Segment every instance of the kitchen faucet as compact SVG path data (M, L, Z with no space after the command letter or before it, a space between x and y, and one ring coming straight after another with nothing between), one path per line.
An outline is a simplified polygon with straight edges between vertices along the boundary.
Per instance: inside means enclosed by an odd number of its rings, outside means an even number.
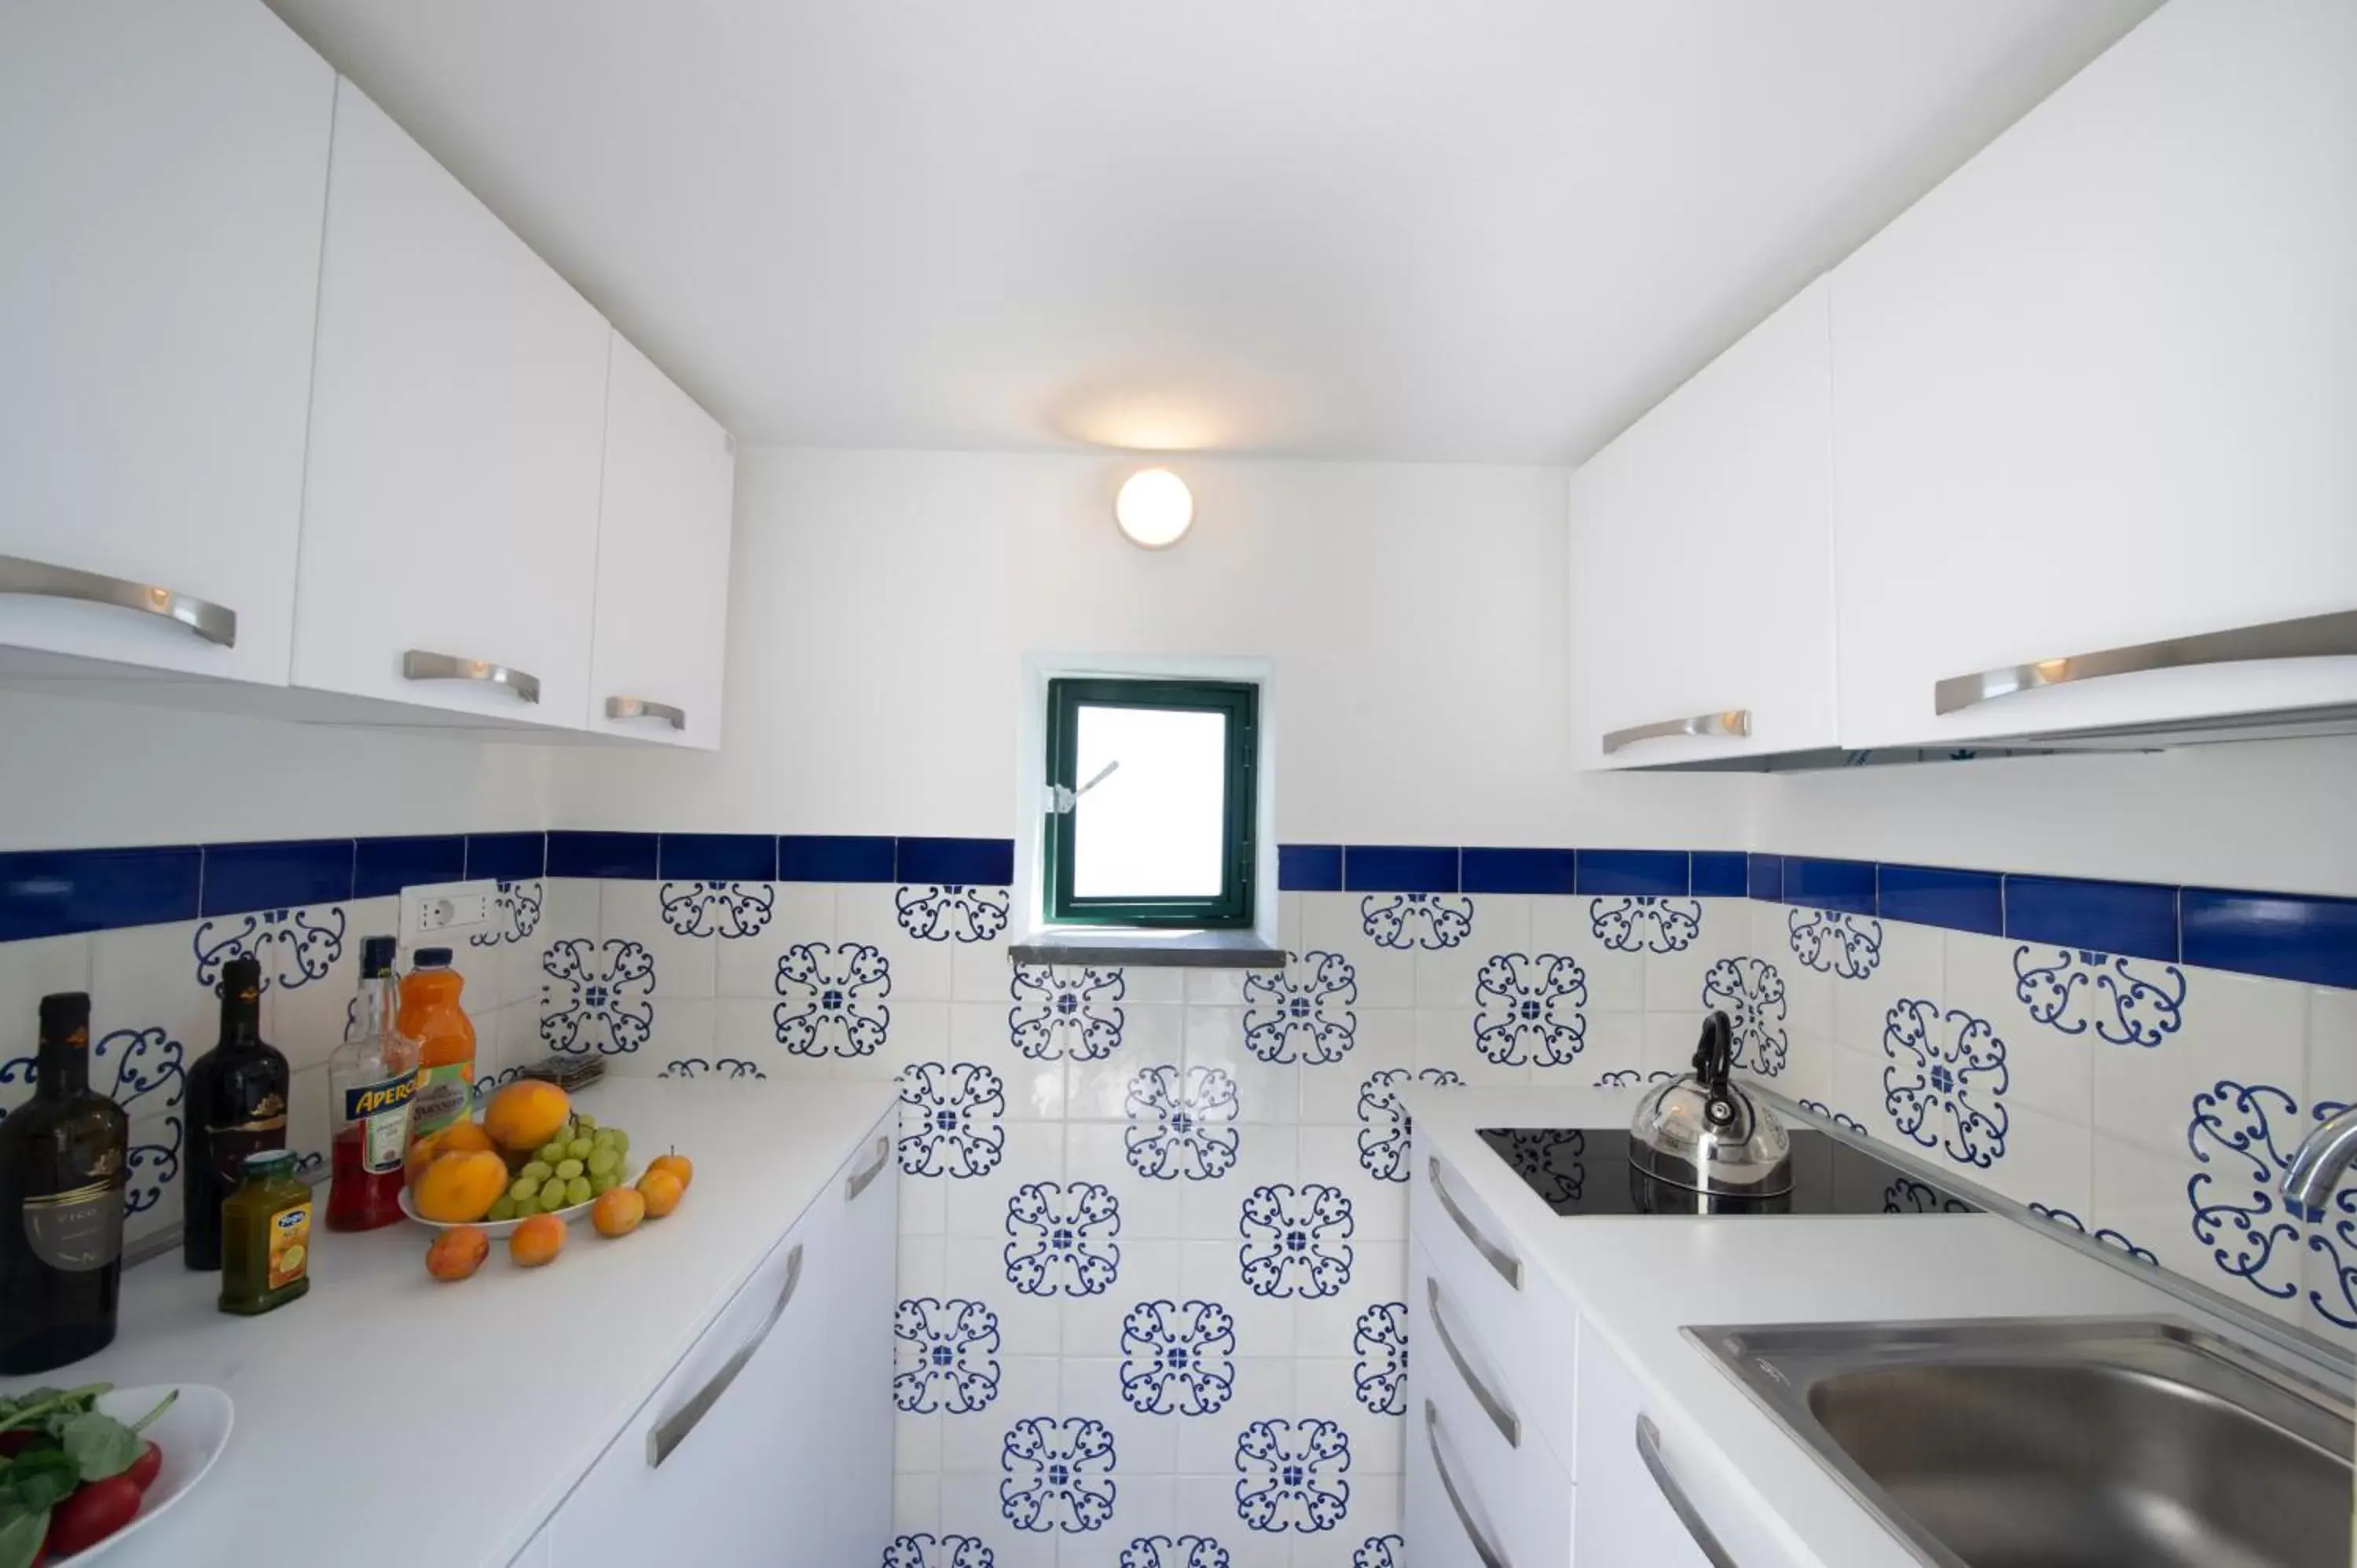
M2350 1106L2322 1123L2298 1146L2282 1181L2282 1193L2294 1218L2314 1224L2324 1218L2325 1205L2343 1173L2357 1160L2357 1105Z

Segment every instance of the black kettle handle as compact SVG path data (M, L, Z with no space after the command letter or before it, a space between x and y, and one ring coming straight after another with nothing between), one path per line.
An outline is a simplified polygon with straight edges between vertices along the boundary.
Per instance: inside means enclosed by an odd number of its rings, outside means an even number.
M1694 1069L1702 1085L1716 1098L1726 1092L1732 1066L1732 1023L1725 1011L1714 1011L1706 1019L1693 1061Z

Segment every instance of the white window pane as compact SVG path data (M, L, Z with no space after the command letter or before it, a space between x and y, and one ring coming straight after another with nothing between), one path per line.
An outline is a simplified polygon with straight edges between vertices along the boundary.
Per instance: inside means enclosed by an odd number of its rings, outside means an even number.
M1076 714L1077 786L1090 786L1079 796L1074 831L1073 894L1082 898L1215 897L1222 891L1227 717L1220 713L1082 705Z

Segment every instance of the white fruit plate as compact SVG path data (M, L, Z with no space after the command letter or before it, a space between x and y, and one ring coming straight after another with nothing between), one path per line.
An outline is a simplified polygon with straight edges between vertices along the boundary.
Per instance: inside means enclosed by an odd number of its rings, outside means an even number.
M162 1464L156 1478L145 1492L139 1510L124 1528L79 1552L55 1562L79 1564L93 1561L145 1528L205 1479L228 1442L233 1424L233 1403L225 1391L208 1385L185 1383L117 1389L97 1397L96 1410L127 1424L139 1421L177 1386L179 1397L140 1434L161 1449Z
M414 1208L410 1191L404 1187L399 1196L399 1204L404 1215L415 1223L439 1230L459 1228L462 1222L438 1222L423 1218ZM506 1237L529 1215L500 1221L483 1220L471 1222L494 1239ZM590 1200L553 1211L556 1218L568 1224L587 1214L596 1201L594 1197ZM631 1185L641 1172L638 1163L625 1159L620 1185Z

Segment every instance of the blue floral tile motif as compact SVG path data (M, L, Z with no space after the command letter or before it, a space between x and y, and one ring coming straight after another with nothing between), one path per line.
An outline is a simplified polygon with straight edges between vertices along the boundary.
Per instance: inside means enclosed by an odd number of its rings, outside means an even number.
M2179 1028L2187 991L2187 978L2178 966L2090 950L2022 945L2012 959L2017 981L2016 993L2034 1020L2069 1036L2092 1032L2106 1044L2156 1047Z
M263 990L277 985L293 991L326 976L343 952L348 914L342 906L328 906L323 911L282 908L200 922L192 937L197 983L209 990L218 989L224 963L234 958L252 957L261 965Z
M1361 1127L1358 1136L1359 1162L1374 1179L1395 1182L1406 1181L1411 1123L1398 1099L1398 1088L1415 1081L1436 1086L1460 1086L1465 1082L1459 1074L1445 1069L1428 1068L1415 1071L1405 1069L1383 1069L1370 1075L1361 1086L1356 1110Z
M929 1532L899 1535L886 1547L881 1568L996 1568L995 1556L987 1545L976 1537L953 1534L936 1536Z
M980 1064L929 1062L914 1064L900 1078L901 1127L898 1146L900 1169L911 1176L969 1178L985 1176L997 1167L1004 1150L1005 1133L1001 1122L1006 1108L1004 1081L995 1069Z
M1003 1515L1015 1528L1027 1531L1079 1533L1100 1529L1111 1520L1116 1495L1114 1442L1109 1428L1092 1419L1040 1417L1016 1422L1003 1442L1000 1497Z
M1288 953L1283 972L1253 972L1243 981L1245 1047L1265 1063L1327 1063L1340 1059L1354 1045L1357 987L1354 968L1339 953Z
M535 933L542 915L543 886L538 880L497 883L491 905L491 918L488 929L469 934L468 945L479 948L490 948L521 942Z
M2085 1235L2114 1248L2147 1265L2158 1267L2158 1259L2150 1251L2136 1245L2120 1231L2108 1228L2091 1230L2080 1217L2068 1210L2033 1202L2027 1206L2031 1212L2053 1223Z
M1408 1354L1405 1303L1393 1302L1373 1304L1360 1315L1355 1326L1353 1347L1356 1358L1353 1369L1355 1398L1372 1413L1394 1416L1405 1414L1405 1381Z
M1605 1089L1633 1087L1642 1083L1654 1083L1669 1081L1682 1075L1666 1069L1656 1069L1650 1072L1641 1072L1638 1069L1618 1069L1600 1074L1596 1081L1595 1088Z
M1339 1424L1330 1421L1311 1419L1296 1422L1278 1420L1252 1422L1240 1435L1234 1461L1239 1476L1235 1490L1239 1518L1255 1531L1316 1533L1337 1528L1347 1515L1351 1487L1345 1477L1351 1464L1349 1439Z
M601 948L587 938L554 941L544 955L540 1036L552 1049L570 1053L629 1054L640 1048L651 1035L656 979L653 957L642 944L622 939L608 939Z
M1044 1060L1096 1060L1108 1056L1119 1046L1125 1023L1125 980L1121 969L1067 969L1034 964L1015 965L1010 983L1009 1031L1012 1044L1024 1057Z
M789 1053L799 1056L848 1058L871 1056L888 1038L890 1011L885 1001L892 991L888 961L876 947L854 942L833 944L820 942L790 946L778 961L774 989L783 999L774 1010L775 1036Z
M2187 1141L2199 1164L2211 1168L2196 1172L2187 1186L2192 1232L2220 1270L2273 1298L2289 1300L2298 1290L2300 1228L2277 1197L2280 1176L2289 1165L2289 1149L2301 1134L2296 1102L2288 1093L2274 1086L2222 1080L2193 1097Z
M1092 1296L1104 1293L1117 1279L1120 1251L1116 1240L1120 1230L1119 1202L1110 1189L1099 1183L1082 1181L1070 1184L1030 1183L1018 1187L1009 1200L1005 1228L1012 1239L1004 1251L1006 1277L1018 1292L1031 1295Z
M1700 995L1704 1007L1726 1010L1732 1024L1734 1063L1763 1077L1774 1077L1784 1070L1790 1051L1785 1025L1788 1005L1784 982L1773 965L1759 958L1739 957L1717 961L1706 973Z
M1351 1568L1405 1568L1406 1561L1404 1537L1395 1533L1369 1538L1353 1552Z
M970 1413L986 1408L997 1395L1000 1378L1000 1329L997 1315L983 1303L970 1300L921 1297L900 1300L895 1313L895 1369L893 1388L896 1409L908 1413Z
M1475 1047L1486 1059L1499 1065L1561 1066L1573 1062L1584 1046L1586 989L1584 971L1574 959L1562 955L1507 953L1491 957L1476 975Z
M1166 1065L1147 1068L1132 1079L1124 1108L1133 1122L1125 1133L1127 1163L1141 1176L1152 1179L1214 1179L1225 1175L1238 1160L1241 1134L1234 1123L1239 1112L1236 1080L1222 1068L1185 1068Z
M1011 899L1007 889L962 886L898 886L894 897L899 926L909 937L921 941L991 942L1005 933L1009 922Z
M1971 1204L1910 1176L1899 1176L1885 1188L1883 1210L1885 1214L1975 1213Z
M1337 1294L1349 1282L1354 1260L1354 1219L1350 1199L1337 1187L1318 1183L1269 1185L1257 1187L1243 1201L1239 1224L1243 1242L1239 1251L1242 1282L1255 1294L1266 1297L1323 1298Z
M1383 949L1438 950L1456 948L1471 936L1473 922L1472 898L1462 895L1403 893L1368 896L1361 901L1361 923L1364 935L1376 946Z
M1591 933L1610 951L1665 954L1687 950L1701 934L1702 907L1697 899L1651 896L1597 897L1590 901L1589 918Z
M1868 1135L1866 1126L1856 1119L1837 1111L1820 1101L1805 1099L1795 1101L1801 1109L1821 1116L1849 1132L1863 1136ZM1662 1074L1657 1076L1667 1077L1672 1075Z
M1887 1014L1884 1049L1891 1063L1883 1073L1887 1108L1899 1132L1925 1148L1936 1148L1959 1164L1987 1169L2004 1154L2010 1116L2002 1100L2010 1083L2006 1045L1988 1023L1960 1009L1943 1010L1930 1000L1902 999Z
M473 1087L478 1103L500 1088L514 1081L522 1076L522 1068L511 1067L492 1074L488 1074L477 1079Z
M1192 1298L1182 1303L1165 1299L1137 1304L1124 1319L1121 1340L1123 1360L1119 1374L1123 1397L1133 1409L1144 1414L1205 1416L1224 1408L1233 1392L1235 1337L1232 1316L1221 1305Z
M767 883L737 881L694 881L662 884L658 894L662 919L674 933L685 937L735 939L756 936L769 925L773 908L774 889Z
M657 1076L663 1079L693 1079L700 1078L717 1078L766 1079L767 1073L759 1064L743 1058L723 1058L716 1061L699 1058L673 1058Z
M1585 1165L1586 1133L1577 1129L1516 1129L1504 1132L1504 1146L1497 1151L1512 1168L1549 1204L1575 1203L1583 1192L1587 1173Z
M1879 919L1818 908L1793 908L1788 911L1788 941L1794 958L1805 968L1840 979L1863 980L1872 975L1879 965L1884 932Z
M1177 1537L1167 1536L1137 1537L1124 1549L1118 1568L1231 1568L1231 1555L1211 1537L1189 1534Z
M159 1203L165 1188L178 1177L186 1129L181 1116L164 1114L181 1107L185 1096L184 1047L161 1026L112 1030L90 1047L90 1087L115 1101L132 1122L135 1140L145 1130L140 1124L162 1115L159 1141L135 1142L126 1153L126 1214L136 1216ZM34 1085L38 1080L38 1058L27 1055L0 1064L0 1085Z

